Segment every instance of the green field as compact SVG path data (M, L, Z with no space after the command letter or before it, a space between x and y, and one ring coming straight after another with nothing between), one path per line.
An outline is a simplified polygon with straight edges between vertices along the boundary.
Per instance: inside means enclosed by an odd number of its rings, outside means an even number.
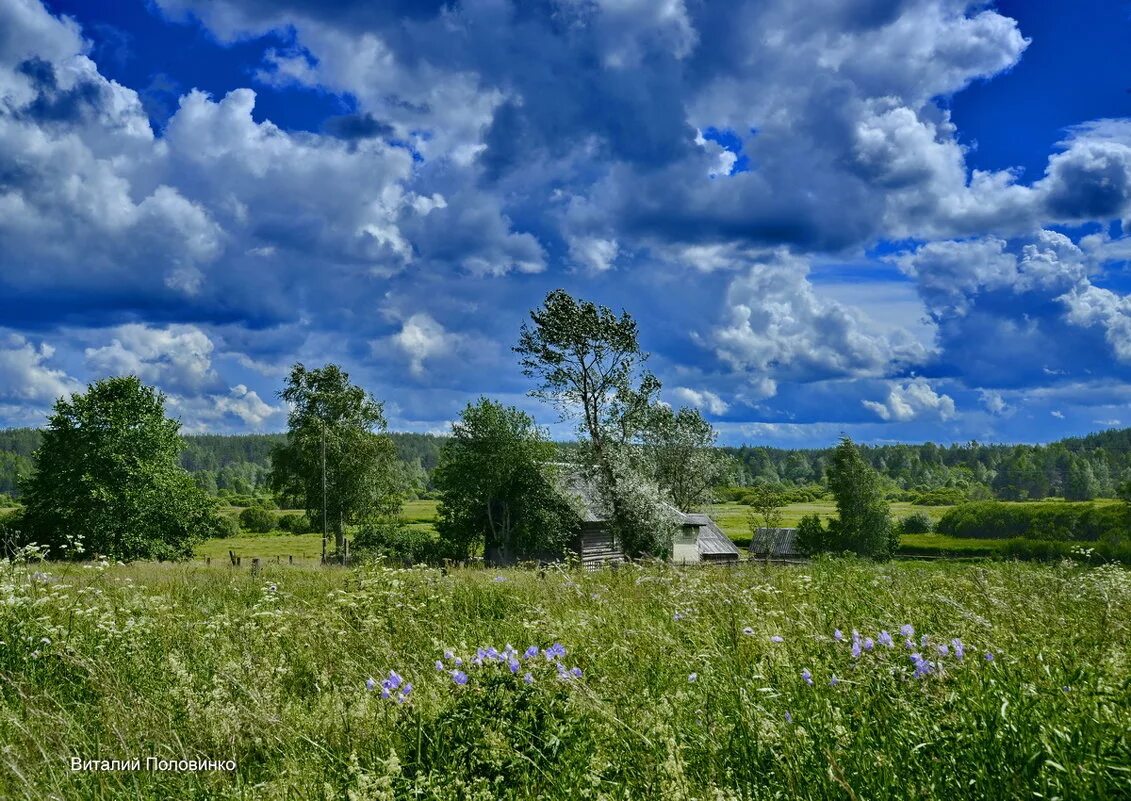
M229 549L244 558L280 559L286 562L288 555L300 560L318 559L321 549L321 534L294 535L277 533L262 535L246 535L225 539L207 540L195 549L197 558L227 559ZM744 545L749 542L750 530L747 519L749 507L735 503L714 504L707 510L730 538ZM983 540L958 539L929 534L905 536L904 544L921 548L973 550L989 554L1000 549L1000 543ZM407 525L433 530L437 512L437 500L416 500L405 503L401 516ZM783 526L795 526L804 515L817 514L827 521L836 515L835 502L828 500L788 505L783 511ZM924 512L936 522L949 507L921 506L898 502L890 504L892 513L897 520L916 512Z
M638 566L589 573L455 570L324 569L267 565L260 575L224 566L138 564L106 567L0 564L0 795L4 799L579 799L1115 799L1131 786L1131 742L1126 724L1131 703L1131 572L1115 567L820 560L800 568L749 566L715 569ZM232 760L231 771L71 770L80 760ZM834 629L874 638L887 629L897 640L852 657L850 643L833 640ZM516 673L490 658L473 666L476 648L516 646ZM377 685L391 670L414 688L383 700ZM521 655L530 644L546 649L556 642L566 651L558 660ZM467 685L456 685L445 649L462 658ZM904 649L899 627L914 626L914 649ZM559 680L556 662L581 674ZM912 652L933 663L915 671Z

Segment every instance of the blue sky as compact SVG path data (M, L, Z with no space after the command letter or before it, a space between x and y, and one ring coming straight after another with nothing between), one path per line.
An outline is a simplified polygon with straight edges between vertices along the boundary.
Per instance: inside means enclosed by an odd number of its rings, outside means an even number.
M571 429L529 399L511 350L526 313L556 286L635 315L668 403L701 407L729 443L826 446L843 431L862 441L1043 441L1131 422L1131 2L925 0L570 0L338 3L309 0L8 0L0 5L0 425L39 425L55 399L107 374L133 373L161 388L188 431L280 431L286 414L276 395L290 363L337 361L386 404L392 429L442 432L468 400L485 393L527 409L561 436Z

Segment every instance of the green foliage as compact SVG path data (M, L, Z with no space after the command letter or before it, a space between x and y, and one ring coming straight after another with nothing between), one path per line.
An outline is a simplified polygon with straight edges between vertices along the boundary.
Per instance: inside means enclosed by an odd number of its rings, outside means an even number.
M366 526L357 533L351 542L351 552L362 558L378 557L394 562L408 565L425 564L437 564L444 558L458 558L462 556L452 550L449 543L431 531L400 525L395 520Z
M361 525L395 517L404 498L403 473L397 459L395 447L387 436L377 433L386 427L382 405L361 388L350 383L348 374L333 364L310 370L296 363L280 396L290 405L287 442L272 451L271 487L278 497L300 503L312 520L322 521L324 513L340 554L347 525Z
M844 436L834 453L828 469L828 482L837 504L838 518L830 527L829 536L832 549L850 551L860 555L883 559L891 556L898 545L898 534L892 525L888 506L882 491L878 474L862 458L854 443Z
M695 409L685 407L675 411L669 407L656 405L650 414L642 434L644 457L657 484L672 500L677 509L687 512L699 509L713 500L713 487L726 481L734 469L732 460L714 447L716 434L710 423Z
M276 525L275 517L265 508L253 506L240 511L239 522L242 529L247 532L254 533L267 533L275 529Z
M968 500L968 492L965 488L951 487L942 487L923 492L915 491L907 493L907 500L914 504L922 506L948 506L960 504Z
M936 528L939 533L957 537L1007 539L1020 537L1035 540L1092 541L1126 535L1130 527L1128 510L1119 504L1104 504L1057 502L1014 504L989 501L965 504L947 511L940 520Z
M295 534L300 534L309 533L315 530L309 517L305 514L293 513L287 513L280 516L277 522L277 527L282 531Z
M444 446L432 481L441 493L437 530L451 551L463 558L481 550L490 562L506 564L518 560L561 557L579 522L562 493L561 482L551 463L555 451L529 415L482 397L477 404L469 404L453 427L452 437Z
M900 534L922 534L931 532L933 527L931 517L923 512L915 512L899 521L898 525Z
M219 514L217 521L217 525L214 532L211 536L217 538L228 538L238 536L243 532L239 521L237 518L227 514Z
M796 539L795 541L798 552L806 556L811 556L831 550L833 546L828 531L817 514L811 514L802 517L797 527Z
M177 559L191 557L193 543L221 531L214 504L176 462L182 443L178 435L179 423L165 416L164 396L133 377L104 379L89 386L87 392L57 401L35 459L35 471L22 486L24 507L19 526L21 540L47 546L53 558L87 558L96 555L122 560L145 559Z
M787 491L780 485L776 484L761 483L755 485L745 495L744 500L751 508L748 518L748 522L752 533L758 528L781 528L783 518L782 509L789 504Z

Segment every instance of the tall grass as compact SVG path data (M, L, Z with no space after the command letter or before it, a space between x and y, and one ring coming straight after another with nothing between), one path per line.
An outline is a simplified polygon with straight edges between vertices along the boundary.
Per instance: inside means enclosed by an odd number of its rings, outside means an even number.
M0 572L0 798L291 799L474 798L712 799L1117 798L1131 786L1131 745L1128 738L1131 575L1122 569L1020 564L884 564L830 559L795 569L748 564L737 568L630 567L593 573L567 572L307 569L268 565L260 576L223 567L6 565ZM69 760L146 758L234 760L233 772L72 771ZM477 648L518 651L498 662L490 652L475 666ZM381 683L392 671L404 679L383 699ZM915 627L911 649L904 647L903 624ZM894 635L892 649L877 642L881 629ZM930 663L917 678L911 653ZM860 631L860 655L853 658L852 629ZM581 677L558 678L559 671L577 667ZM556 642L566 655L546 658Z

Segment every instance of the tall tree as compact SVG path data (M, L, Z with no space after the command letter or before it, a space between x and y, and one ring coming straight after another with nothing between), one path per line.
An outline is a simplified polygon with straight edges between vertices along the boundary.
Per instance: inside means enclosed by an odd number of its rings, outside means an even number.
M500 564L547 555L562 555L579 518L564 499L553 464L555 447L536 426L530 415L482 397L477 403L468 405L452 428L452 437L443 447L433 480L441 494L437 530L453 551L466 557L481 548L488 562Z
M396 516L402 503L402 473L392 440L382 432L387 428L382 405L362 388L352 384L347 373L334 363L310 370L300 363L294 366L280 395L290 406L287 441L272 450L270 484L276 495L301 504L317 528L332 531L338 553L342 552L345 526Z
M523 324L516 348L524 374L538 381L538 387L529 394L554 405L565 419L574 419L598 456L610 442L628 443L643 427L661 383L642 367L648 357L639 346L637 324L626 311L618 317L609 308L577 300L561 289L548 293L541 308L530 311L532 325Z
M565 419L577 420L588 473L610 511L609 525L627 553L662 555L670 551L675 525L662 507L662 495L653 478L642 469L634 449L651 416L661 383L643 367L648 355L639 347L637 324L626 311L618 317L609 308L577 300L561 289L549 292L541 308L530 311L531 323L522 325L517 351L524 374L539 382L531 395L552 403Z
M828 484L836 500L838 518L830 527L830 540L836 548L853 551L858 554L880 558L890 557L898 544L898 537L892 524L888 504L884 498L878 473L866 463L852 440L845 435L835 450L828 468Z
M122 560L147 559L181 559L191 557L194 542L218 532L219 523L214 504L177 462L183 443L178 434L180 423L165 416L164 396L133 376L104 379L89 386L86 392L57 400L35 458L35 471L23 484L24 512L17 525L24 539L49 546L49 555L60 559L99 555Z
M657 405L652 409L642 435L644 453L657 483L671 498L677 508L685 512L695 510L712 501L713 488L726 482L736 468L732 459L715 448L716 433L711 425L698 410L686 407L674 412L669 406Z

